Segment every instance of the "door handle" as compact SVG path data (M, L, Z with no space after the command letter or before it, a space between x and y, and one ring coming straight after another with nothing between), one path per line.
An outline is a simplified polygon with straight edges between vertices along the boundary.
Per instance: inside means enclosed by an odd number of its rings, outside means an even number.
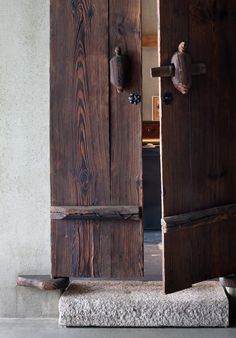
M192 76L197 75L206 74L206 65L202 63L196 64L192 64L190 55L186 52L187 46L185 42L181 42L179 45L178 50L172 57L170 65L155 68L151 68L151 77L171 77L175 88L179 91L184 95L188 93L192 86Z
M129 58L127 54L122 54L121 49L118 45L115 49L115 55L110 61L110 79L111 83L115 86L118 92L119 93L120 93L126 88L129 83L130 79L130 71L129 67L130 63Z

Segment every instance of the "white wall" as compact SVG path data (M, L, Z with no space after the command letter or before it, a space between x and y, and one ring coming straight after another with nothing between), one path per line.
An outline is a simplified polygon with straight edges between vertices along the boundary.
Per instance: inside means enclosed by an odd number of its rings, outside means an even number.
M150 77L150 68L158 66L158 53L157 49L149 48L142 48L142 63L143 95L143 120L152 120L152 96L159 96L159 86L157 77L154 79ZM157 34L157 0L142 0L142 35L153 35Z
M50 234L49 211L50 194L49 187L49 0L0 0L0 317L7 316L11 317L20 316L34 317L41 316L57 316L57 308L58 292L45 293L27 288L15 287L17 274L46 274L50 272Z

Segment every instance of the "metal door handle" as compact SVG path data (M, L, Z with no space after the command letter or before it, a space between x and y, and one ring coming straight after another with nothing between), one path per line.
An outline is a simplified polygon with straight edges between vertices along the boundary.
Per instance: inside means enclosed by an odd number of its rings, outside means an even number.
M206 74L206 65L202 63L196 64L192 64L190 55L186 51L187 47L185 42L181 42L179 45L178 50L172 57L170 65L156 68L151 68L151 77L171 77L175 88L179 91L184 95L188 93L192 86L192 76L197 75Z

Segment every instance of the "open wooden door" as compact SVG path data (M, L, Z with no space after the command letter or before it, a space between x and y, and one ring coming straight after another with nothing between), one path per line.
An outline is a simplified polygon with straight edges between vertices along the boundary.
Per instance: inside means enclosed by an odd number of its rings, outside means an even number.
M196 282L233 273L236 273L236 253L235 248L236 236L236 110L234 98L236 97L236 78L235 73L236 49L235 45L236 27L236 2L232 0L159 0L160 58L161 66L169 65L172 56L181 41L187 42L189 52L194 63L205 63L207 71L206 75L192 76L192 88L188 94L184 95L175 89L170 78L161 78L161 97L173 95L173 100L162 102L161 131L162 191L163 215L164 267L164 279L165 291L169 293L189 287Z
M119 1L113 0L51 0L51 167L51 218L52 276L97 277L139 277L143 275L143 230L140 212L142 206L141 113L141 105L131 105L128 100L129 92L141 92L141 67L140 0ZM130 82L124 92L120 93L110 84L109 61L112 57L116 46L120 47L122 52L128 54L130 61Z

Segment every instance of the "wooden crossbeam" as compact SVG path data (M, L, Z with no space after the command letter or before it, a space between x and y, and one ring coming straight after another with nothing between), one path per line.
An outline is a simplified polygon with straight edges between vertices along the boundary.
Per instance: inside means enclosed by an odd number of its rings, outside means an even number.
M141 212L139 206L51 206L51 219L61 220L73 218L78 219L103 219L132 220L139 221L141 216Z
M202 210L198 211L194 211L189 213L172 216L164 217L161 223L164 230L166 232L172 229L183 227L193 226L197 226L212 223L218 222L230 219L236 216L236 204L231 204L229 205L221 206Z
M17 286L20 286L31 287L46 291L61 290L65 289L68 287L69 283L69 278L52 278L48 275L19 275L17 278Z

